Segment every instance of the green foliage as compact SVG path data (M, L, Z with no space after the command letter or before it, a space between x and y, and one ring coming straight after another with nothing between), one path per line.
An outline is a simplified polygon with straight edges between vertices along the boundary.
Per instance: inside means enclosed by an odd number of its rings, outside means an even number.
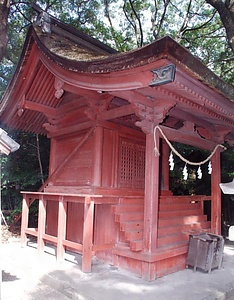
M227 148L227 150L223 152L222 152L221 156L222 160L221 170L222 170L221 176L222 180L220 181L224 182L228 182L232 181L233 178L234 180L234 147L231 147L227 145L225 145Z
M20 149L13 153L8 156L1 156L1 173L2 195L2 209L11 210L18 210L21 206L22 196L19 192L23 190L37 191L42 184L39 165L38 161L37 150L36 136L35 135L8 129L5 129L11 137L20 144ZM49 149L49 140L44 137L40 137L40 150L41 158L43 166L44 174L44 179L48 178L47 177L48 171Z
M200 59L219 76L232 84L234 77L234 64L233 53L227 43L225 30L220 20L218 13L208 4L203 0L177 0L157 1L149 0L145 1L139 0L85 0L59 1L48 0L44 1L36 1L37 5L59 19L92 36L111 46L119 51L126 51L149 43L157 39L166 35L170 35L189 50ZM12 1L9 18L9 44L6 56L0 67L0 95L3 93L19 57L28 27L36 17L37 13L30 7L34 0L24 1Z
M198 180L197 171L199 166L194 166L187 164L188 173L189 175L187 180L183 180L183 170L185 163L178 157L174 154L174 161L175 163L174 170L170 172L170 187L174 195L191 195L195 194L200 195L211 195L211 176L208 172L208 163L200 166L202 171L202 178ZM202 150L195 147L177 143L173 143L175 149L185 158L190 161L198 163L206 159L210 154L208 151Z

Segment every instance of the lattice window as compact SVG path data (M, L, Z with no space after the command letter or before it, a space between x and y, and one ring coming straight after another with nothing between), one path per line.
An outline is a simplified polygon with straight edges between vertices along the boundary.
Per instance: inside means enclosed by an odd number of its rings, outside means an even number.
M119 178L118 182L120 187L135 188L144 188L145 168L145 145L138 144L134 141L131 141L126 139L121 139L120 144L120 157L119 174Z

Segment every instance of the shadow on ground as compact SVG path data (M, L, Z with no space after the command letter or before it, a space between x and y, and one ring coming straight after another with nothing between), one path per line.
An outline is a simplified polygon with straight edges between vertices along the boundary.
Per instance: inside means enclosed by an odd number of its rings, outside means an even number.
M20 279L16 276L14 275L10 275L12 274L5 272L3 269L2 272L2 281L4 282L6 282L18 280Z

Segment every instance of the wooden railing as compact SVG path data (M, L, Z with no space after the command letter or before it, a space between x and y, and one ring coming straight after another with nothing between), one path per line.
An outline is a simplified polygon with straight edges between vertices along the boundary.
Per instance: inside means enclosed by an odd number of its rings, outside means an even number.
M95 253L95 251L100 251L113 248L114 244L93 245L94 215L94 209L95 205L110 204L115 204L119 201L117 197L104 197L101 195L68 194L55 193L33 192L22 192L23 196L21 231L21 245L26 247L27 241L27 235L31 235L37 237L37 245L39 253L44 252L45 241L53 242L57 247L56 255L58 261L64 260L65 248L68 247L82 253L82 272L91 272L91 267L92 257ZM84 207L83 239L82 243L73 242L66 239L67 203L69 202L83 203ZM47 201L58 201L58 227L57 236L46 234L46 209ZM39 201L38 228L28 228L29 212L30 203L36 199L40 200Z

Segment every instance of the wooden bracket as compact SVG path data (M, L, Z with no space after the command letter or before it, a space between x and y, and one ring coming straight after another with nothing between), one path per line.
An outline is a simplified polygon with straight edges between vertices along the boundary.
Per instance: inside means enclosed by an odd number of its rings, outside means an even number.
M23 114L25 109L25 103L26 99L25 94L24 94L21 101L20 102L17 107L18 110L17 113L20 118Z
M230 128L223 126L215 126L214 138L218 143L223 143L226 139L226 135L227 137L230 132L231 132L231 128Z
M56 91L55 92L55 96L58 100L59 99L63 96L64 92L63 85L64 87L64 82L55 77L55 81L54 86Z
M134 108L134 110L137 116L141 118L141 121L136 121L136 126L140 127L145 133L152 133L153 131L154 126L159 124L163 122L163 121L167 115L171 108L175 106L175 103L173 102L165 104L160 102L154 107L148 107L142 104L138 103L136 103L132 104Z
M97 120L101 118L100 117L99 115L103 112L107 111L108 107L110 103L113 98L114 97L110 95L105 93L104 94L100 94L100 95L99 99L90 99L89 102L89 107L85 112L89 119L93 120Z

